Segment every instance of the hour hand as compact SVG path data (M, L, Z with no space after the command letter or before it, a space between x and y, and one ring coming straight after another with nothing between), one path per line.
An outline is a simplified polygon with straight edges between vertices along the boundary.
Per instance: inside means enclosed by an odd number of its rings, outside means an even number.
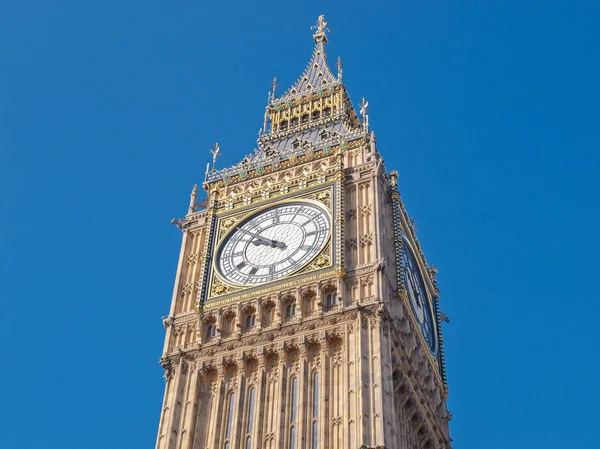
M262 245L269 246L274 248L276 247L281 249L285 249L286 247L285 243L273 240L258 236L256 236L254 241L253 239L252 242L255 246Z
M255 238L257 240L252 241L253 244L258 245L262 244L263 245L284 249L287 246L283 242L279 242L271 239L268 239L257 234L246 230L239 227L235 228Z
M269 246L273 246L273 241L259 236L255 236L251 241L251 243L257 246L262 245Z

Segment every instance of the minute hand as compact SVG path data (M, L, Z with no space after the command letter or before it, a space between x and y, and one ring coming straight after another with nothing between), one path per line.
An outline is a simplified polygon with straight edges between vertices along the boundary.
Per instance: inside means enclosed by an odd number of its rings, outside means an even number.
M246 230L239 227L236 228L236 229L245 233L253 237L259 241L260 243L268 245L272 247L285 248L285 244L283 242L279 242L274 240L263 237L255 233Z

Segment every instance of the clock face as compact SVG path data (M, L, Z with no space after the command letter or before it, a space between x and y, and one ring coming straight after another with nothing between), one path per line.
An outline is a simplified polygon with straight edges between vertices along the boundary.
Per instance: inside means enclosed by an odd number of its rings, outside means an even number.
M426 342L431 353L435 354L437 347L433 317L425 286L418 266L414 256L408 244L405 241L403 254L404 276L405 283L410 304L414 315L418 323L421 332Z
M292 274L308 264L324 247L329 237L331 225L329 214L321 207L311 202L298 201L283 203L261 211L241 222L228 234L217 252L217 265L220 275L229 282L242 285L256 285L273 281Z

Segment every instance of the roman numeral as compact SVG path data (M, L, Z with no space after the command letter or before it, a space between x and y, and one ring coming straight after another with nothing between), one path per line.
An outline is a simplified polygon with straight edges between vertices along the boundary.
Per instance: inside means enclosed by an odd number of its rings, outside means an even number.
M251 269L249 273L249 275L253 276L254 275L255 275L258 270L258 269L259 268L255 267Z
M246 262L245 261L241 261L240 263L236 265L236 267L239 271L240 270L246 265Z
M312 231L308 233L306 233L306 236L310 236L318 234L317 233L317 231Z
M305 251L309 251L312 247L308 245L303 245L299 248Z

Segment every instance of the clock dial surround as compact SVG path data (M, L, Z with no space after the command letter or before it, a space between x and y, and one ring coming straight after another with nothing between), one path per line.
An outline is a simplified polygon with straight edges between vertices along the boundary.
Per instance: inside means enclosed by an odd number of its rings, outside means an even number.
M435 331L435 326L431 306L420 270L410 246L406 240L404 240L403 263L404 279L408 297L412 310L418 324L419 328L431 354L435 355L437 351L437 343Z
M331 231L331 218L328 211L318 203L308 200L296 200L273 205L257 212L236 225L224 238L216 252L216 266L219 276L231 284L243 286L254 286L277 280L291 275L309 264L324 248L330 237Z

